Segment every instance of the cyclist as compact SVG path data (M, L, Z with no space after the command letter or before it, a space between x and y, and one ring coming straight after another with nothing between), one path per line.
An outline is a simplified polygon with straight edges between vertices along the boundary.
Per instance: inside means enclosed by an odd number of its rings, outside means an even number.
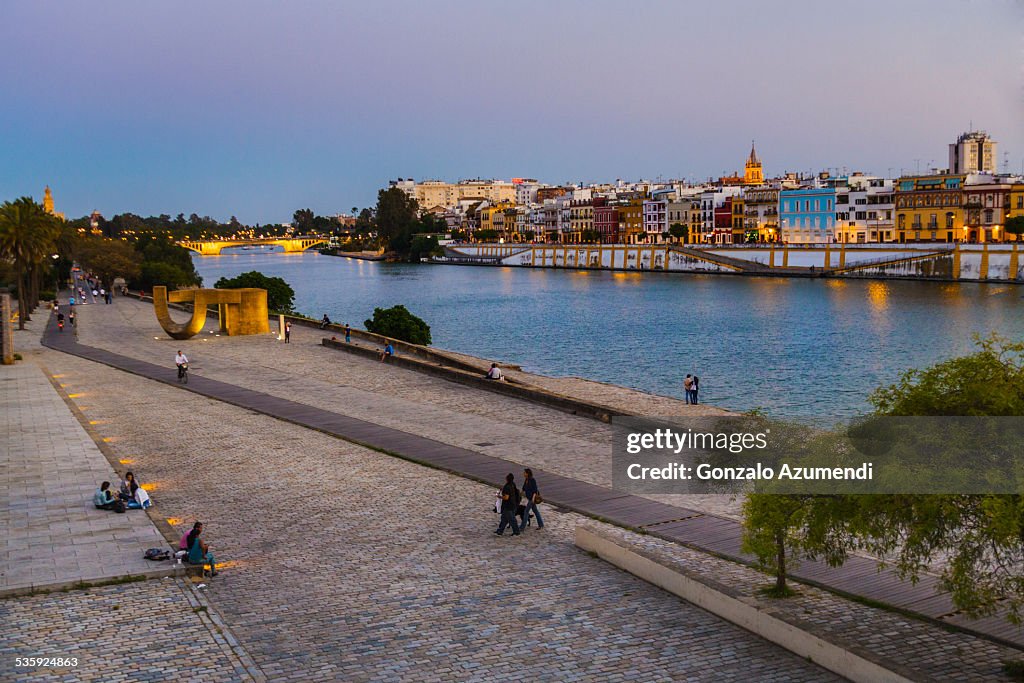
M178 369L178 378L179 380L183 378L184 374L187 370L187 365L189 361L186 355L179 349L175 357L175 363Z
M60 311L57 315L58 330L63 331L65 315Z

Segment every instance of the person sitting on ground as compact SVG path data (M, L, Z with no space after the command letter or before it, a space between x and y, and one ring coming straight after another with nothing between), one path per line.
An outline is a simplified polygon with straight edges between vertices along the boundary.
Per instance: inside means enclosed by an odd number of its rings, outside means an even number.
M390 341L386 339L384 348L380 356L380 361L382 362L388 357L394 356L394 348Z
M204 525L200 522L196 522L186 538L186 542L188 553L187 557L190 564L201 565L210 564L210 576L217 576L214 556L209 551L208 545L200 537Z
M129 471L125 473L120 485L119 498L127 503L135 499L136 490L140 487L132 471Z
M327 314L325 313L319 327L321 328L319 329L324 329L331 324L331 322Z
M490 368L485 377L488 379L501 381L505 379L500 369L496 363L492 363Z
M101 483L100 488L95 492L93 501L96 508L107 510L114 510L119 502L114 496L110 490L110 482L105 481Z

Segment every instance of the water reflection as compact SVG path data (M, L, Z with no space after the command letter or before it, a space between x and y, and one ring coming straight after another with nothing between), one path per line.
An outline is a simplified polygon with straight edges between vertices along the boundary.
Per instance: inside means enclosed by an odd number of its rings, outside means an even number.
M401 303L430 323L435 344L455 350L504 359L545 374L575 375L681 397L681 379L688 371L700 374L705 400L740 410L760 406L777 416L846 416L867 408L866 396L879 384L893 382L904 368L919 367L972 349L971 334L997 331L1010 338L1024 338L1024 316L1021 307L1024 288L989 285L891 281L796 279L673 274L389 264L315 254L269 254L264 251L194 259L208 286L219 278L253 270L284 278L296 291L296 309L318 318L326 311L334 320L363 321L377 308Z

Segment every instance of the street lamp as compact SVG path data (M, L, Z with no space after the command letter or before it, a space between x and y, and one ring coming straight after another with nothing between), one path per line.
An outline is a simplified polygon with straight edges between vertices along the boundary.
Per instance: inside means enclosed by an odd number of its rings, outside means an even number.
M55 302L58 298L60 289L59 282L59 274L56 261L59 259L59 254L53 253L55 254L50 255L54 262L53 266L54 270L55 283L54 298Z

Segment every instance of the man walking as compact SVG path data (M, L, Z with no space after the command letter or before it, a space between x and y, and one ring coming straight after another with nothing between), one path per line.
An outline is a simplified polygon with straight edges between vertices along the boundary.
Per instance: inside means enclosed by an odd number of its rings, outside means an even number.
M499 536L503 535L506 526L511 527L514 536L520 534L515 518L516 512L520 502L520 493L514 482L514 475L510 472L506 477L506 482L501 491L501 520L498 528L494 533Z

